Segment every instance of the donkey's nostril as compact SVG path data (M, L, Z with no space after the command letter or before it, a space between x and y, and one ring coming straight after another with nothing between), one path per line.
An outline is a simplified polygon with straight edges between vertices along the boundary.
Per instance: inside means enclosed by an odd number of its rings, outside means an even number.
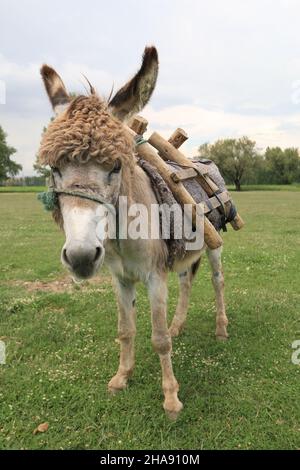
M100 247L96 247L96 252L94 260L94 262L98 261L101 255L101 251L102 251Z

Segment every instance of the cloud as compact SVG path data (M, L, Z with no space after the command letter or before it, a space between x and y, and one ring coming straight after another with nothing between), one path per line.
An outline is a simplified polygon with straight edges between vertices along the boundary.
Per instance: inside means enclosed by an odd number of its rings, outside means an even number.
M40 75L40 68L43 63L37 63L19 64L11 61L0 54L0 72L1 80L6 84L6 105L4 112L9 113L20 112L25 114L34 112L39 113L44 113L49 106ZM90 67L82 63L74 63L67 61L57 69L62 78L68 90L77 93L84 93L87 85L84 75L94 84L97 89L99 83L106 94L109 93L113 83L113 79L111 75L100 69Z
M33 174L33 164L35 160L39 145L40 139L43 129L49 122L53 114L41 80L39 71L41 64L34 63L30 63L26 65L14 63L10 61L2 55L0 55L0 67L2 84L5 84L6 94L5 98L0 105L0 109L1 117L0 124L8 135L8 142L18 150L13 158L23 165L23 175L29 175ZM97 84L102 84L101 89L105 91L104 95L109 95L113 82L112 77L106 72L96 68L92 68L80 63L75 64L67 62L61 66L59 71L69 91L80 93L84 93L87 86L83 73L97 89Z
M238 138L246 135L257 142L257 146L262 149L268 146L273 146L278 145L283 147L299 145L300 125L300 113L289 116L275 116L245 115L238 113L233 113L227 112L221 109L217 110L210 110L195 106L188 106L180 105L165 108L161 110L157 110L150 106L146 108L143 114L150 123L150 131L156 129L165 137L169 137L172 132L178 127L182 127L189 135L189 140L185 145L185 151L189 156L194 155L199 145L206 142L212 142L221 138Z
M136 0L101 2L76 0L63 2L56 0L41 2L34 0L23 2L15 0L1 0L1 13L2 21L0 33L0 81L5 81L7 98L6 105L0 104L0 123L9 135L9 142L18 149L17 160L24 164L24 173L30 174L43 126L48 123L52 113L39 76L39 69L43 61L53 65L61 75L69 90L83 92L84 73L101 94L108 95L114 81L116 90L138 69L144 45L153 43L158 47L160 59L160 72L156 90L150 105L143 114L149 119L151 127L167 135L180 126L186 129L190 135L186 150L190 155L200 143L223 137L236 137L245 134L257 141L257 145L262 148L268 145L299 146L300 97L300 38L298 32L300 5L298 0L253 0L247 3L236 0L171 0L144 2Z

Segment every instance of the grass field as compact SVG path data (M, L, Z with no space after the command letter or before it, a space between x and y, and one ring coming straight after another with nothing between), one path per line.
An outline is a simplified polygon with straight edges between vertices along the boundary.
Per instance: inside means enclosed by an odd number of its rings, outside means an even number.
M151 346L149 308L146 292L142 286L138 291L138 306L137 364L130 386L124 393L112 397L106 392L107 383L116 370L118 362L118 345L116 341L116 313L115 300L108 273L103 272L96 283L74 286L68 281L59 259L63 236L37 201L34 194L0 194L0 340L5 341L7 354L6 365L0 365L0 449L7 449L300 449L300 367L292 364L292 342L300 339L299 293L300 237L300 192L274 192L235 193L235 200L248 226L237 234L230 229L225 235L224 263L230 339L227 343L217 343L214 338L214 297L206 261L194 284L187 327L182 336L174 341L174 369L181 386L180 397L185 406L177 422L169 422L163 413L159 361ZM170 279L169 314L173 315L177 296L177 280L173 274ZM33 435L33 430L42 422L50 423L47 433Z
M36 193L45 191L47 189L43 186L0 186L0 193Z
M242 191L289 191L287 192L296 191L300 191L300 184L293 184L289 185L242 185ZM29 193L36 193L45 191L47 189L43 186L0 186L0 193L24 193L22 192ZM231 191L235 191L235 186L228 186Z
M289 191L287 192L296 191L300 191L300 184L296 184L284 185L270 185L266 184L254 185L242 185L242 191L278 191ZM235 187L230 185L228 187L230 191L235 191Z

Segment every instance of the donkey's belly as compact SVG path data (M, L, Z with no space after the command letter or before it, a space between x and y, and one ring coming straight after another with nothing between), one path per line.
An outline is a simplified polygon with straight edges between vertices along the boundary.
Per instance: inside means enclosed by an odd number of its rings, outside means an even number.
M182 260L175 260L173 265L172 270L173 271L180 273L184 272L194 264L202 255L206 250L207 248L205 244L204 246L201 250L197 251L188 251L185 256Z

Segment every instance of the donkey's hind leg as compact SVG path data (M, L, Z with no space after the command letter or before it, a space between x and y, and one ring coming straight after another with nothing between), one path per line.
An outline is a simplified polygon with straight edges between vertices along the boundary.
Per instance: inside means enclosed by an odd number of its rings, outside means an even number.
M216 305L217 309L216 320L216 338L220 340L226 340L228 337L227 329L228 321L226 314L224 296L224 276L223 274L221 257L222 253L222 248L217 248L219 249L211 250L207 249L207 253L211 268L212 274L212 281L214 288L216 296Z
M179 274L179 278L180 290L178 302L176 309L176 311L169 330L172 337L175 337L179 335L183 329L186 321L187 314L191 289L194 278L197 272L201 261L200 257L187 271Z
M110 381L108 385L109 390L114 393L125 388L127 384L127 381L133 371L134 365L134 341L136 332L135 319L135 288L134 284L128 281L116 279L115 281L119 311L118 324L118 335L120 346L120 358L119 367L117 373Z

